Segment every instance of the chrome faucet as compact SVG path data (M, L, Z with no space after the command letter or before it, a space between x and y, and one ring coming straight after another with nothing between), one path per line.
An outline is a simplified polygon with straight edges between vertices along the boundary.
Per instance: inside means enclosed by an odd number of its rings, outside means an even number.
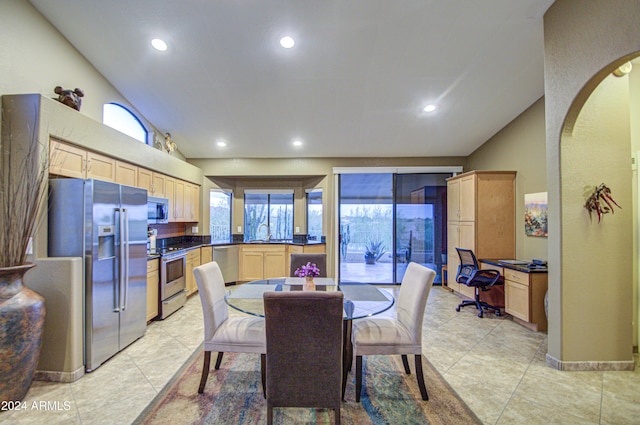
M264 240L269 241L271 238L271 233L269 224L263 223L259 225L258 230L258 232L259 234L263 226L266 227L267 232L266 239Z

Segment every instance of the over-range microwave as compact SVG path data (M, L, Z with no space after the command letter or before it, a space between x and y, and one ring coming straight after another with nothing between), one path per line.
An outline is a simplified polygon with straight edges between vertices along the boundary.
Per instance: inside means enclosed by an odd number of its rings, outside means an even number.
M148 211L148 224L161 224L168 223L169 202L168 199L164 198L153 197L149 196L147 201Z

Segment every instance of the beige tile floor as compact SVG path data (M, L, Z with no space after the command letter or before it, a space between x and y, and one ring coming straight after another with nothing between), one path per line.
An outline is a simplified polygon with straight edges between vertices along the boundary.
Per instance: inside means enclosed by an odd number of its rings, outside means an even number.
M516 324L507 317L498 318L491 314L480 320L470 307L456 314L455 307L459 301L458 296L435 286L431 292L426 312L423 344L425 355L485 424L614 424L619 425L640 423L640 369L633 372L560 372L545 366L546 334L532 332ZM166 320L152 323L147 329L146 335L97 369L74 383L67 384L34 382L25 400L26 409L0 413L0 424L130 424L200 344L203 332L200 301L196 296L189 299L186 306Z

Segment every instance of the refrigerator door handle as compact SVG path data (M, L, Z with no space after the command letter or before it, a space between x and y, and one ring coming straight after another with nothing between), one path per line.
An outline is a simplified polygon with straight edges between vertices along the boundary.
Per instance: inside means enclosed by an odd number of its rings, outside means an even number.
M114 282L113 293L113 312L120 312L120 289L121 267L120 263L122 256L122 243L121 239L122 231L122 215L119 208L115 208L114 211L115 216L117 216L118 228L118 238L117 242L121 245L117 248L120 250L119 254L116 258L115 262L117 269L115 274L117 274L117 281Z
M124 291L124 301L122 307L122 311L126 310L128 304L129 282L130 265L129 262L130 249L129 240L129 227L128 210L123 208L125 230L124 231L124 250L125 254L124 261L124 279L123 283Z
M118 310L124 310L123 301L123 295L124 291L123 287L125 280L125 276L126 268L125 264L126 260L126 246L125 239L126 235L125 214L125 210L121 208L116 209L120 212L119 217L119 241L120 245L119 249L118 272L118 291L119 295L118 304Z

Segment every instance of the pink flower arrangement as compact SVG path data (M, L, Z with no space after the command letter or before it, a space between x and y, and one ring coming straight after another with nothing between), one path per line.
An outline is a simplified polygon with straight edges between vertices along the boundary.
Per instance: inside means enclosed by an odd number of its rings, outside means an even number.
M315 277L319 276L320 272L319 268L313 263L308 262L307 264L300 267L295 270L294 274L299 277Z

